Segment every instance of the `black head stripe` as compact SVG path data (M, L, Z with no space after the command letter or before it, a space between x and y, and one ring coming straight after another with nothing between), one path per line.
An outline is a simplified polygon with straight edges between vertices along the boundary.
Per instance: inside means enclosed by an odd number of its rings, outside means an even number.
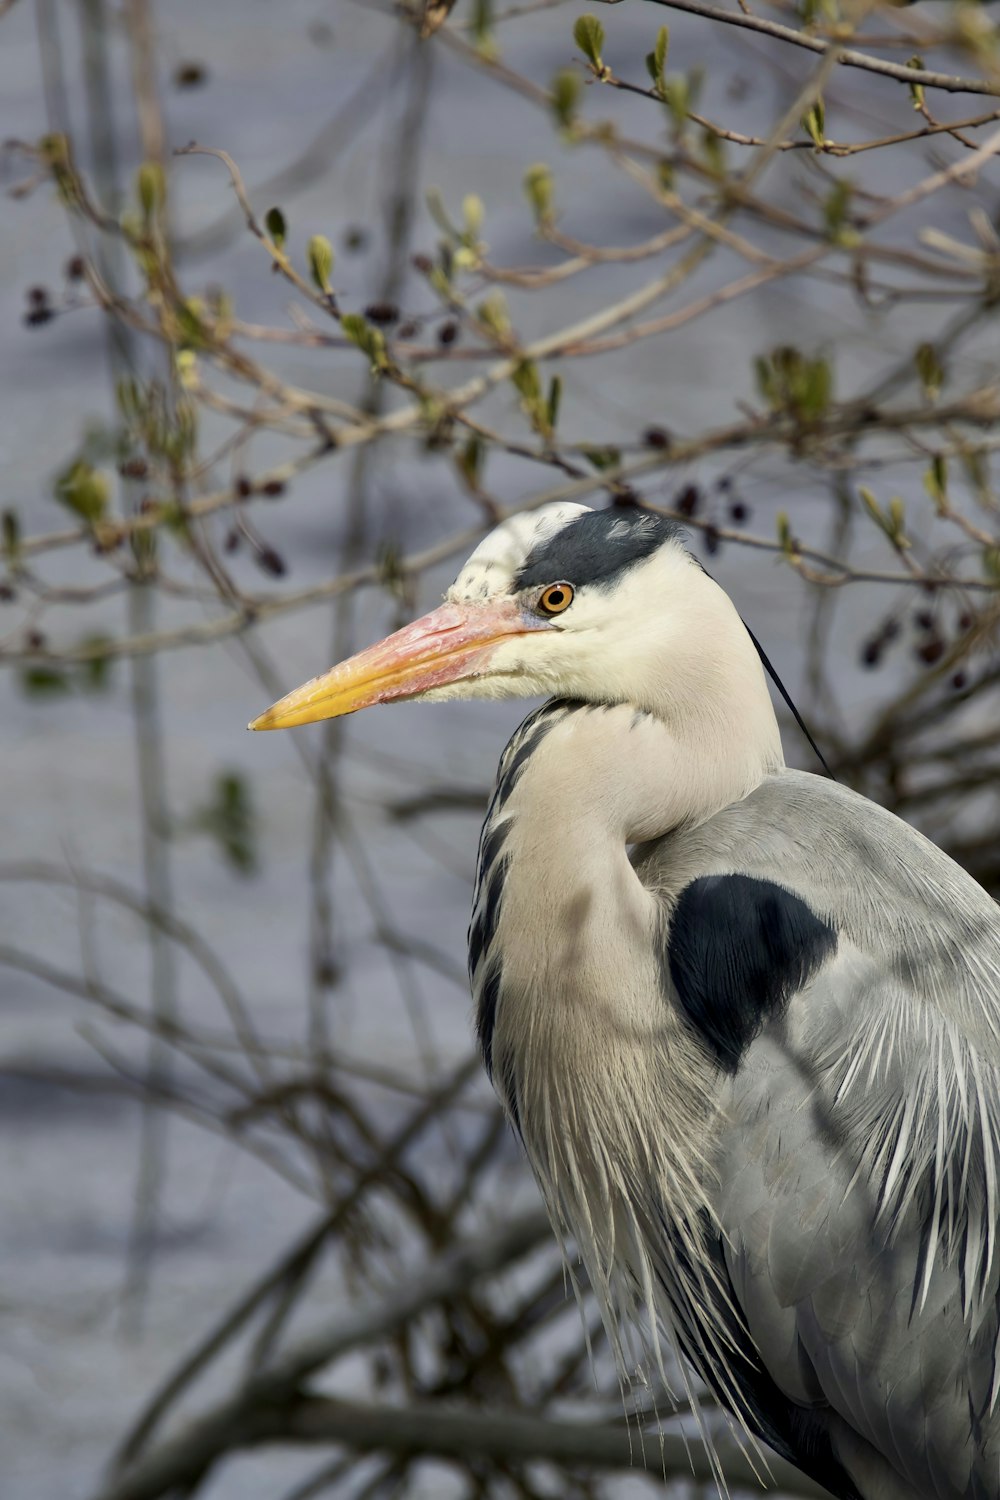
M683 539L683 532L675 523L657 514L641 510L608 509L583 513L535 546L528 555L514 579L515 591L563 580L577 587L585 585L610 586L626 570L647 558L669 539Z

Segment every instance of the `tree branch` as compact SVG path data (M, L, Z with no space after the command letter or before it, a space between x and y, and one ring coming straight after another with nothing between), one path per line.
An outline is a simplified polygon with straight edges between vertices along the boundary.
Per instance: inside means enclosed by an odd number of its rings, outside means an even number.
M100 1492L99 1500L146 1500L195 1483L230 1449L250 1442L269 1412L293 1400L303 1379L355 1348L383 1340L429 1308L460 1295L484 1276L492 1275L526 1255L552 1235L547 1215L540 1208L511 1219L504 1227L457 1245L395 1295L358 1309L292 1347L265 1372L254 1376L238 1391L147 1454Z
M356 1452L486 1459L515 1464L541 1460L567 1466L610 1470L643 1469L666 1480L690 1478L712 1485L716 1479L707 1453L700 1440L608 1423L569 1422L492 1409L415 1403L404 1408L317 1397L301 1399L285 1410L274 1409L260 1415L251 1442L341 1443ZM827 1497L829 1492L771 1453L755 1462L732 1439L715 1442L728 1485L813 1497Z
M967 93L991 96L1000 96L1000 83L948 74L890 62L853 49L840 49L837 61L840 65L855 68L912 85L917 85L953 93ZM754 31L822 55L828 52L838 44L741 11L732 11L697 0L646 0L650 3L700 16L706 19ZM622 0L598 0L604 4L619 4Z

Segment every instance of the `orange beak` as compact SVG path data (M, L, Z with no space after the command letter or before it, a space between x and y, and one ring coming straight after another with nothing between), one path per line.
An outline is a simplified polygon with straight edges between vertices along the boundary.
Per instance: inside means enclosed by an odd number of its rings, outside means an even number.
M547 622L528 613L513 598L444 605L291 692L249 724L252 731L287 728L348 714L375 704L410 698L436 687L481 675L497 646L504 638L549 628Z

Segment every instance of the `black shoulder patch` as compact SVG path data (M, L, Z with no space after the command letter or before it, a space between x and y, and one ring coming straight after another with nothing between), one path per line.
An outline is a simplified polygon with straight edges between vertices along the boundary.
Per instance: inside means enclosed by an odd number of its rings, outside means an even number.
M647 558L668 540L684 538L681 528L668 519L649 511L611 509L602 511L588 511L575 518L531 550L514 579L515 591L562 580L576 585L610 585L622 572Z
M746 1049L768 1020L784 1011L793 993L804 985L837 946L837 933L797 896L775 883L736 874L697 878L682 891L672 917L668 939L669 973L685 1016L726 1072L735 1072Z

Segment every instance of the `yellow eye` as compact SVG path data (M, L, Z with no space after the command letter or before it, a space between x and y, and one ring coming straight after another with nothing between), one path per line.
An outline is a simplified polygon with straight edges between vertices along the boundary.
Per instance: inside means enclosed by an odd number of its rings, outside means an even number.
M552 616L561 613L567 609L574 599L574 589L569 583L561 582L549 586L544 589L538 601L538 607L544 614Z

